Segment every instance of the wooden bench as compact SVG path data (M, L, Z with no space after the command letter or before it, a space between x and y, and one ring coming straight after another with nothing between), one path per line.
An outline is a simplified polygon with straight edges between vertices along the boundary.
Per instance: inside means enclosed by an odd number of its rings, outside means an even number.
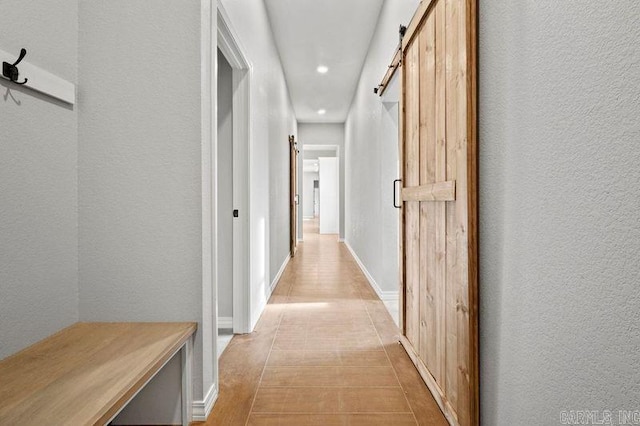
M192 335L196 332L197 323L76 323L12 356L0 361L0 425L107 425L179 350L182 356L182 425L189 425L191 400L191 365Z

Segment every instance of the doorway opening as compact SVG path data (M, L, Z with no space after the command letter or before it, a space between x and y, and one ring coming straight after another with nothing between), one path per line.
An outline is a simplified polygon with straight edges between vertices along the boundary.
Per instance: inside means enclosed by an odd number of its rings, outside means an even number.
M249 210L249 130L250 126L249 103L250 65L239 45L223 9L219 7L217 11L217 106L217 142L214 147L215 165L215 218L214 231L217 237L215 270L217 286L217 355L220 356L234 334L241 334L249 332Z
M338 145L303 145L303 204L302 208L303 220L303 234L339 234L340 224L340 186L339 159L340 153Z
M233 71L230 64L218 48L217 52L218 62L217 87L217 159L216 164L217 184L217 232L219 245L217 274L218 280L218 346L217 351L219 357L228 344L233 334L233 250L223 249L227 247L233 247L233 190L234 184L233 173Z

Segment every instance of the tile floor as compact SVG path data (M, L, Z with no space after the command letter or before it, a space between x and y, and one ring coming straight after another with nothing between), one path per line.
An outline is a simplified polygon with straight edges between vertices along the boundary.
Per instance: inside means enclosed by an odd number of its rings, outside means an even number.
M398 341L399 331L387 310L371 288L345 246L339 243L336 235L318 235L316 221L305 221L305 240L285 271L253 333L234 337L220 359L220 394L206 425L249 425L253 426L284 425L306 426L311 425L447 425L444 417Z

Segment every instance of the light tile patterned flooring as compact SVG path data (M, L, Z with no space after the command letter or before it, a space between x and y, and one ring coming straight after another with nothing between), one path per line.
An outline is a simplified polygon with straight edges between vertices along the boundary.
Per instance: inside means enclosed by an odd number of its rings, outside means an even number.
M243 425L260 426L283 425L359 425L364 426L387 425L447 425L444 417L398 341L398 330L381 301L376 296L346 248L338 242L336 235L318 235L316 221L305 221L305 242L300 244L298 253L286 269L254 333L233 338L220 360L220 391L218 401L205 425Z

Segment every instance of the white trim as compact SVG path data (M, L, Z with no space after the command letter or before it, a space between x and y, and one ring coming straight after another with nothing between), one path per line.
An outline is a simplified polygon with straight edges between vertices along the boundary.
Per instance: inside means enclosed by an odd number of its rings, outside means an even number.
M217 283L214 272L217 268L216 261L217 235L215 231L216 217L215 209L217 201L216 177L213 166L216 162L217 138L212 130L217 127L217 116L215 112L216 86L215 81L215 72L217 61L217 55L212 55L214 43L214 19L211 0L201 0L201 44L200 49L201 65L201 182L202 236L201 240L202 256L201 322L198 327L198 332L202 335L201 348L202 353L197 355L202 367L200 376L196 378L204 389L211 383L217 383L216 331L215 327Z
M339 149L339 145L319 144L305 144L303 140L302 142L305 148L305 150L312 151L326 151L337 150Z
M343 243L345 243L345 239L343 238L338 238L338 242Z
M276 275L270 285L270 294L273 292L286 268L291 258L291 254L288 254Z
M252 315L251 329L252 331L255 327L265 309L269 299L274 290L278 283L291 258L290 253L289 253L283 262L278 272L271 283L268 288L268 294L264 297L260 297L257 303Z
M381 289L353 249L347 241L344 241L344 243L350 252L356 262L369 282L369 283L380 299L384 302L398 301L398 291L382 291Z
M233 317L219 317L218 320L218 329L226 329L233 328Z
M17 66L19 73L18 81L22 81L26 78L28 79L27 83L23 85L17 85L7 82L6 87L10 89L23 87L28 88L62 101L68 104L74 105L76 98L76 86L72 83L48 72L30 63L23 60ZM19 52L9 53L0 49L0 63L5 62L12 64L18 59ZM9 79L3 76L0 69L0 78L10 81ZM25 57L29 57L29 51Z
M303 238L298 238L297 241L298 243L302 243L303 242Z
M194 401L192 405L192 421L206 421L211 412L214 405L218 397L218 390L216 384L212 384L207 393L203 401Z
M260 297L256 304L255 308L252 313L252 319L250 324L251 326L251 330L253 331L266 307L270 295L264 297Z

